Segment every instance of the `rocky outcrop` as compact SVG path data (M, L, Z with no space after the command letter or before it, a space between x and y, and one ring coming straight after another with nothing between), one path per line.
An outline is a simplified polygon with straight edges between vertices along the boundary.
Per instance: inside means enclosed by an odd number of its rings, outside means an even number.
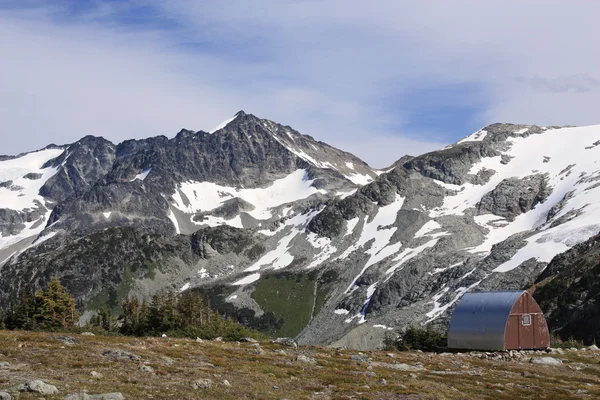
M547 199L552 190L548 185L548 177L541 174L537 174L521 179L512 177L504 180L497 185L492 191L483 196L481 200L477 205L477 210L479 214L484 214L489 213L503 217L512 220L517 216L534 208L537 204L542 203Z
M600 234L582 243L577 245L568 251L555 257L537 279L535 285L534 297L544 311L551 330L565 340L572 338L582 341L587 344L598 344L600 340L600 302L597 295L600 291L600 282L598 278L600 271Z
M115 160L115 146L109 141L101 137L87 136L77 142L68 146L63 154L57 158L45 164L44 167L58 168L58 172L47 181L40 190L40 194L47 198L58 202L63 201L70 196L84 193L107 174Z

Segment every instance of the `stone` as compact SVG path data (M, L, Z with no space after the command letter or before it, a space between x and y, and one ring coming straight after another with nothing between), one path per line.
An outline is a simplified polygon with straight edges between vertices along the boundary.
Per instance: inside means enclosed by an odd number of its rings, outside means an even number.
M91 332L83 332L79 335L86 336L95 336L95 334Z
M281 338L277 338L270 343L272 343L277 344L288 347L297 348L298 346L297 342L293 339L288 337L283 337Z
M317 364L317 360L314 358L306 356L306 355L301 354L296 357L296 361L299 362L316 365Z
M76 393L68 395L64 400L123 400L125 399L121 392L116 392L106 393L102 394L90 395L84 392L82 393Z
M90 373L92 377L99 379L103 378L103 374L100 373L96 371L91 371L91 373Z
M8 393L3 391L0 391L0 400L12 400L12 396Z
M596 351L600 350L600 349L597 345L593 344L593 345L587 347L588 350Z
M124 361L134 361L139 362L141 361L141 357L130 352L125 351L123 350L117 349L115 350L107 350L102 353L103 356L113 358Z
M258 343L259 342L255 339L250 337L247 337L240 339L240 342L254 343Z
M230 387L232 386L230 382L229 381L225 379L225 381L224 379L221 383L223 386Z
M54 394L58 394L58 389L54 385L48 384L40 380L34 380L27 383L17 386L17 390L21 392L29 392L38 393L43 395Z
M360 363L368 363L370 360L369 356L365 354L359 353L360 354L351 355L350 358L353 361Z
M562 366L563 364L564 363L560 360L552 357L533 357L530 359L530 363L540 365L558 366Z
M8 362L3 361L1 362L0 363L0 369L9 369L10 367L10 363Z
M570 363L566 366L570 369L575 370L582 370L586 368L587 366L588 365L578 362L572 362L574 363Z
M218 337L214 339L214 341L221 342L223 341L223 338L222 337Z
M379 384L384 386L388 384L387 383L386 379L383 378L378 381Z
M203 378L205 379L200 379L193 381L191 385L193 389L200 390L207 390L212 388L213 381L210 379Z
M204 341L204 340L198 337L196 338L196 342L201 343Z
M364 375L368 377L375 377L378 375L374 372L370 371L366 371L365 373L364 371Z
M80 343L79 342L76 338L69 336L51 336L47 339L58 340L62 341L64 344L68 345L72 345Z
M147 365L140 365L140 367L138 369L143 372L152 373L154 372L154 370L151 366Z
M380 362L372 362L371 365L375 367L382 367L396 370L401 371L423 371L424 367L421 365L411 365L403 363L393 363L395 364Z

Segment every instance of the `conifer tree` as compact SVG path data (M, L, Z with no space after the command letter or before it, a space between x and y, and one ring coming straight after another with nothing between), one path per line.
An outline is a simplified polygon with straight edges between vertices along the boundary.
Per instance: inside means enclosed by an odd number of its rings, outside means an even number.
M45 329L52 328L61 328L65 329L74 326L79 317L75 304L75 300L60 283L58 279L54 277L50 281L46 289L38 291L35 295L36 307L34 318L36 324L40 327Z

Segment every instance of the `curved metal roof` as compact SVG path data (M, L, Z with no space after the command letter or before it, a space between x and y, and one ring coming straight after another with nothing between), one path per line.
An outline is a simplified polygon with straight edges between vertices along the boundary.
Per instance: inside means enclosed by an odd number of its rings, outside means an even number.
M458 349L489 350L504 350L505 342L505 329L510 312L517 299L526 291L500 291L498 292L478 292L466 293L458 303L452 315L448 335L448 347Z

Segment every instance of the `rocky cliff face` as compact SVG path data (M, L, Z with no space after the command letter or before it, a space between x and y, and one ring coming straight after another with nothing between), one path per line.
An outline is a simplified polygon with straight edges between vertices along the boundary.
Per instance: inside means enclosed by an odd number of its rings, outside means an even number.
M534 296L544 311L548 322L553 331L565 340L572 338L583 341L587 344L592 344L600 342L600 302L597 297L600 292L600 282L598 278L600 271L600 236L596 235L588 240L555 257L540 276L536 279Z
M241 112L213 132L181 130L173 139L165 137L126 141L115 146L101 138L87 137L72 145L32 153L0 162L0 197L12 206L0 210L2 237L0 241L0 302L6 303L24 281L38 286L54 274L62 278L88 312L109 301L114 308L126 293L144 296L163 287L205 290L222 310L249 310L256 317L270 311L285 322L281 332L297 335L299 342L375 348L389 330L422 323L445 324L456 301L468 290L520 289L531 286L553 257L599 232L597 217L600 212L599 127L565 128L493 124L444 149L415 157L405 156L385 171L376 171L355 157L279 124Z

